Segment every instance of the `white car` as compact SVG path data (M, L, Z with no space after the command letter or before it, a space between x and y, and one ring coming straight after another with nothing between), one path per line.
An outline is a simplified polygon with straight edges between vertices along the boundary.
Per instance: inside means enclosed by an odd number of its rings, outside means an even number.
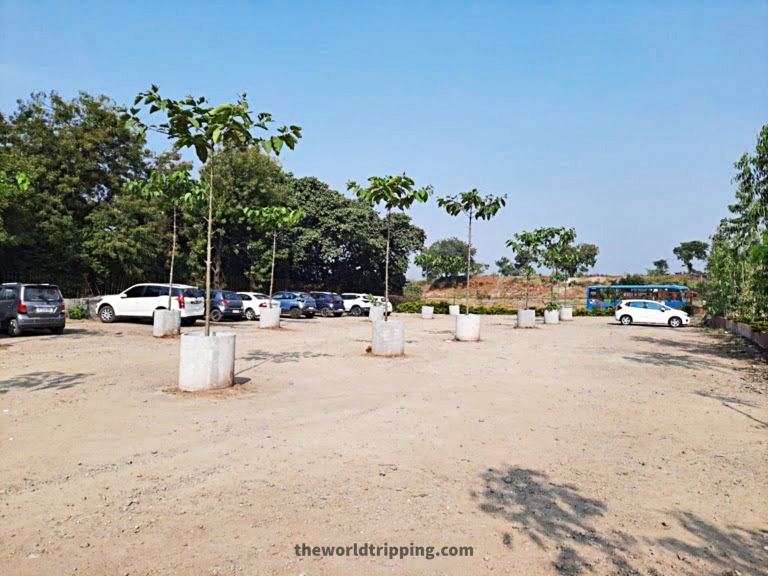
M242 299L245 318L249 320L255 320L260 317L261 309L269 307L269 296L261 293L249 292L237 292L238 296ZM272 305L277 308L281 305L273 300Z
M103 323L110 323L119 318L152 318L156 310L168 309L168 284L160 284L149 283L134 285L120 294L104 296L97 304L97 315ZM205 305L204 292L192 286L175 284L172 286L171 301L171 310L179 310L181 314L181 323L185 326L191 326L199 319L204 319Z
M615 319L624 325L630 325L634 323L643 324L650 324L667 325L674 328L690 324L690 319L688 314L681 310L667 306L662 303L650 300L624 300L618 303L615 312Z
M372 304L368 294L358 293L342 293L341 298L343 299L345 311L352 316L359 316L368 314Z
M384 306L385 298L382 296L374 296L374 299L376 303L376 305L380 306ZM387 302L387 306L386 313L388 315L392 313L393 309L391 302Z

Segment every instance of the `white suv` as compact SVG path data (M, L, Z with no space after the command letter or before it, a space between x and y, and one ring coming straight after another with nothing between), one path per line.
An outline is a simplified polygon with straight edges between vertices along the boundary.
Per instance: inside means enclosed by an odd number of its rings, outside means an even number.
M681 310L669 307L659 302L648 300L624 300L618 303L615 312L615 319L624 325L630 325L634 323L647 324L655 324L668 325L673 328L689 324L690 320L688 314Z
M367 315L369 312L372 304L368 294L356 293L342 293L341 297L343 300L345 311L352 316L356 316Z
M374 296L374 299L377 306L383 306L385 301L385 300L384 296ZM392 313L393 309L391 302L387 302L386 313L388 315Z
M110 323L121 317L130 318L152 318L156 309L168 309L168 284L137 284L116 295L104 296L97 305L97 312L101 322ZM175 284L172 286L171 301L171 310L180 310L182 326L191 326L199 319L204 319L205 305L204 292L192 286Z

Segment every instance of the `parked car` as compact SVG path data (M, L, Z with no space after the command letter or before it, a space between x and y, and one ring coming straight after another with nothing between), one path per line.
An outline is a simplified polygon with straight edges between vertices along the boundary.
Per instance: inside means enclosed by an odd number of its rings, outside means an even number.
M261 293L249 292L238 292L237 294L243 302L243 313L246 319L251 320L255 320L259 318L261 314L261 309L269 307L269 296ZM280 305L273 301L273 306Z
M385 298L382 296L374 296L374 300L377 306L383 306L385 302ZM392 313L393 309L391 302L387 302L386 313L388 315Z
M292 318L297 319L303 315L307 318L313 318L317 310L316 302L312 296L305 292L282 291L274 294L272 298L280 303L281 311L281 315L288 315Z
M31 329L48 329L55 334L63 334L66 322L66 309L62 295L58 287L50 284L37 284L5 283L0 286L0 327L6 329L8 334L13 337L21 335L23 331Z
M372 304L368 294L356 293L342 293L341 298L343 299L344 307L347 313L353 316L368 315L370 308Z
M227 318L237 320L242 320L244 316L243 311L243 301L237 293L231 291L221 290L212 290L210 298L210 320L217 322Z
M146 283L133 286L119 294L105 296L97 303L97 313L100 320L105 323L110 323L120 318L152 318L155 311L168 309L168 284L160 284ZM191 326L198 320L204 318L205 309L204 298L204 292L192 286L176 284L172 286L171 301L171 310L179 310L181 314L181 322L183 326Z
M630 325L634 323L643 324L653 324L668 325L675 328L689 324L690 320L689 315L681 310L669 307L659 302L650 300L623 300L617 304L615 312L615 319L624 325Z
M334 316L339 317L345 312L344 300L337 293L325 292L311 292L310 295L315 299L318 312L325 317L329 317Z

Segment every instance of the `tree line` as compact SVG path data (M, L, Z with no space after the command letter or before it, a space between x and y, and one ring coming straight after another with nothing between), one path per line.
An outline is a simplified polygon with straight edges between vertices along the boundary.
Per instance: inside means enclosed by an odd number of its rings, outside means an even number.
M114 292L136 282L161 282L169 276L171 240L176 237L174 281L201 286L205 275L207 209L212 209L212 284L217 288L265 290L268 286L274 244L276 287L377 292L383 287L388 233L390 237L389 282L396 293L402 289L410 256L423 248L426 235L406 214L393 213L388 224L368 202L343 195L315 177L297 177L283 169L278 161L258 148L221 147L215 155L216 196L210 208L205 202L187 203L182 210L174 210L165 196L150 194L151 188L134 183L166 182L175 174L191 172L192 166L175 151L158 154L148 150L145 132L125 122L123 110L108 97L81 93L70 101L53 92L34 94L10 114L0 114L0 281L55 282L70 296ZM302 219L294 226L279 230L279 242L243 210L279 205L301 209ZM211 157L198 168L201 176L210 172Z

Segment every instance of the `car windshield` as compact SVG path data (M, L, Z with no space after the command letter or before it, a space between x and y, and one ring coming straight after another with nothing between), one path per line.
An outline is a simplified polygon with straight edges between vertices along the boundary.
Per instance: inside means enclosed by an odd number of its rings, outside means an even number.
M61 295L58 288L54 287L37 287L27 286L24 291L24 301L61 301Z

